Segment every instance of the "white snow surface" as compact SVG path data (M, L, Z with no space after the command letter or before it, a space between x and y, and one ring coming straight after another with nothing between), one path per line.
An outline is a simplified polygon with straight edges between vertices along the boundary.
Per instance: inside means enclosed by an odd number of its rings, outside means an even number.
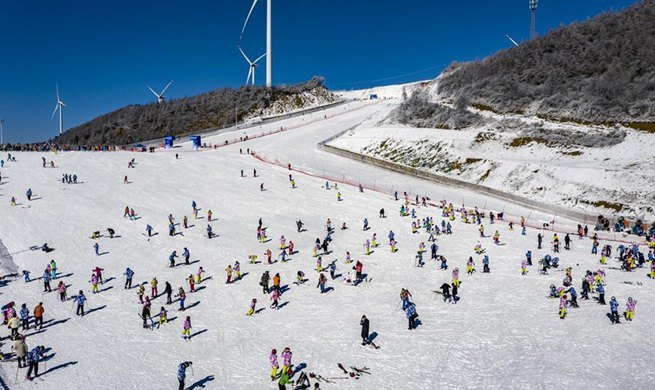
M546 298L549 284L560 285L565 273L558 271L540 277L534 265L526 276L520 275L520 262L527 250L532 250L535 262L551 249L536 250L536 229L509 231L506 224L485 225L489 234L498 229L503 245L493 245L490 238L480 239L491 259L491 274L465 275L465 261L472 255L481 271L481 258L472 251L479 239L476 225L453 222L454 235L438 238L439 253L449 258L449 270L443 271L430 259L424 268L413 267L417 244L428 241L426 233L411 234L409 217L399 217L399 205L386 189L394 188L489 208L504 208L515 215L528 215L530 211L498 200L390 172L316 150L316 142L357 125L369 126L385 117L394 104L384 100L376 103L355 102L303 117L247 129L249 137L286 127L284 132L208 151L193 151L187 142L174 150L151 153L70 153L45 155L57 168L41 168L41 153L15 153L17 161L5 165L0 193L0 238L20 269L28 269L36 279L51 259L55 259L71 296L81 289L88 295L88 316L76 317L71 301L60 303L54 293L43 293L40 280L25 284L20 278L1 288L3 302L27 303L30 309L43 301L50 325L41 332L28 331L27 346L46 345L49 358L43 381L25 382L22 368L15 385L16 363L0 364L0 376L10 389L177 389L176 373L179 362L193 360L193 375L188 371L187 388L226 389L277 389L269 377L268 353L290 346L294 364L326 377L344 378L336 363L370 369L371 374L355 379L335 379L333 384L321 383L321 389L572 388L650 388L653 372L655 343L650 335L654 321L653 284L643 268L629 274L618 270L615 258L608 261L607 297L617 296L623 309L629 295L638 301L634 322L610 326L607 307L585 300L563 320L558 319L558 301ZM177 305L168 306L170 323L152 331L142 329L136 289L125 290L123 273L128 266L135 271L134 285L157 276L161 293L165 281L189 291L185 279L202 265L211 278L200 285L204 289L187 295L187 312L176 312ZM345 252L362 261L369 280L356 287L344 285L342 277L327 284L335 290L320 295L311 248L316 237L324 238L327 217L337 229L323 265L337 259L338 274L346 274ZM340 184L343 201L337 202L337 191L324 189L325 180L262 162L246 154L246 147L317 176L338 175L378 184L385 194ZM574 239L571 251L560 253L562 267L572 266L574 285L579 292L583 271L599 269L598 256L590 255L591 241ZM283 308L275 311L257 283L264 270L279 274L289 290L282 295ZM288 262L249 264L247 256L255 253L262 262L266 248L278 255L280 235L293 241L298 251ZM453 266L462 271L461 302L447 305L432 291L450 280ZM403 286L411 291L422 325L409 332L398 294ZM370 319L378 350L360 346L359 321L363 313ZM189 247L194 265L168 268L168 254ZM171 213L179 223L186 214L192 226L173 238L167 235L167 214ZM95 295L88 290L92 268L103 267L105 279L114 277ZM98 239L103 257L94 255L91 232L112 227L120 237ZM227 286L224 267L239 260L244 278ZM364 255L363 242L375 232L381 245L370 256ZM261 217L272 241L262 244L256 241L257 220ZM194 336L190 342L180 339L185 315L191 316ZM440 209L415 207L419 218L431 216L440 223ZM386 237L390 229L396 232L399 252L390 253ZM216 220L210 223L218 237L208 240L204 235L210 208ZM204 140L216 144L245 134L241 131ZM297 270L304 270L310 282L299 287L293 284ZM76 173L81 184L61 184L62 173ZM252 297L263 311L249 318L245 314ZM125 206L133 207L140 219L132 221L122 217ZM28 248L46 242L55 250L49 254ZM159 234L149 240L144 235L146 224L151 224ZM191 201L197 201L202 219L192 219ZM308 231L296 233L295 220L303 219ZM154 299L153 314L165 303L165 296ZM37 199L28 203L23 193L31 187ZM371 230L362 232L362 219L370 220ZM288 174L293 173L298 189L290 188ZM1 350L7 354L12 343L5 339ZM127 169L129 159L136 158L136 169ZM10 196L16 196L20 204L10 207ZM380 209L385 208L388 218L377 218ZM548 218L533 211L532 219ZM123 175L129 175L130 184L123 184ZM338 230L344 221L350 229Z

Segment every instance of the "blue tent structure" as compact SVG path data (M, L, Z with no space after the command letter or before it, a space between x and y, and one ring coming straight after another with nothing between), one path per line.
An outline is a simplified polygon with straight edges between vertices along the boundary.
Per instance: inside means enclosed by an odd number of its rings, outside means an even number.
M177 138L174 136L167 136L165 137L164 138L164 146L166 149L173 148L174 142L174 140Z
M194 135L189 137L192 142L194 149L198 150L201 146L201 136Z
M378 99L378 95L376 94L370 94L369 96L369 100L376 100Z

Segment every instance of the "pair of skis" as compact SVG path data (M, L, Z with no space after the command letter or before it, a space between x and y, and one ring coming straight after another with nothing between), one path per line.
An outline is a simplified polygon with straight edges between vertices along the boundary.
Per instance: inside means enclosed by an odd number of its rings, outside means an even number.
M329 384L336 383L335 380L348 379L358 379L365 374L371 375L369 367L356 368L358 367L350 366L349 365L350 371L345 368L342 363L338 363L338 367L348 376L342 377L324 377L320 375L316 374L312 372L309 375L310 378L315 379L320 382L331 383Z

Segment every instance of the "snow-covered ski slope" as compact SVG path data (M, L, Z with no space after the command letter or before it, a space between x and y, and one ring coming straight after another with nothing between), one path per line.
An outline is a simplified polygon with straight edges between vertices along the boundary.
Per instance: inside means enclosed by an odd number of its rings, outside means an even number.
M612 258L607 266L607 298L617 296L623 309L629 295L638 301L634 322L611 326L606 314L609 308L586 300L564 320L558 319L558 301L546 298L550 284L560 285L565 273L557 270L543 277L532 266L527 276L520 276L520 263L526 250L532 250L536 261L551 250L536 250L536 230L529 229L525 238L502 223L491 225L485 220L487 236L500 231L502 245L493 245L490 238L478 239L478 225L453 222L454 235L438 237L439 253L448 258L450 268L443 272L430 259L422 269L414 267L415 248L429 237L424 233L411 234L411 218L398 216L399 204L390 195L339 185L343 201L337 202L337 191L324 189L324 180L292 171L298 188L289 186L289 170L264 163L246 154L246 147L320 175L324 170L396 186L416 193L489 207L504 206L499 201L435 185L317 151L315 143L358 124L384 117L393 104L384 101L375 103L356 102L307 117L247 130L251 136L285 126L284 132L212 150L195 152L186 144L177 149L152 153L70 153L45 155L57 168L41 168L41 153L20 153L2 169L0 192L0 237L19 269L28 269L36 279L51 259L55 259L71 296L81 289L89 296L87 317L76 317L72 301L59 302L54 292L43 294L41 281L14 280L1 289L3 304L12 300L33 309L38 302L44 302L46 329L26 332L28 346L44 345L49 349L44 381L26 382L23 368L16 379L16 363L0 364L0 375L10 389L166 389L177 388L176 371L179 362L193 360L193 377L188 370L187 387L198 389L273 389L267 357L271 349L292 348L294 365L328 378L346 378L336 364L370 368L371 375L320 384L323 389L512 388L651 388L655 344L650 334L654 322L653 281L647 278L645 268L626 274ZM188 311L176 312L177 305L168 306L170 323L152 331L142 329L136 288L125 290L123 273L129 265L135 272L134 285L158 277L160 294L166 281L186 289ZM345 285L342 277L327 284L335 290L320 295L311 249L315 239L324 237L327 218L337 228L324 265L336 259L339 274L346 274L345 253L363 262L368 281L356 287ZM579 292L583 271L599 269L598 256L590 254L591 241L574 238L572 250L560 253L562 267L572 266L574 285ZM281 297L282 309L272 310L258 283L264 270L279 274L289 289ZM446 304L432 291L450 280L453 266L462 272L459 304ZM411 291L422 325L409 332L398 294L403 286ZM465 275L465 260L472 255L481 271L481 258L472 251L478 240L488 250L492 273ZM278 257L280 235L294 242L297 251L288 262L267 265L263 253L269 248ZM363 313L370 319L378 350L360 346L359 321ZM89 293L91 270L97 266L105 269L104 279L112 278L97 295ZM168 254L189 247L193 265L168 268ZM185 279L201 265L211 277L190 294ZM171 238L167 233L169 212L179 224L185 214L192 226ZM224 267L239 260L244 278L226 286ZM119 237L98 239L102 256L95 256L91 233L111 227ZM191 316L194 336L189 343L181 338L184 316ZM381 245L365 257L363 242L375 232ZM441 222L440 209L415 207L419 218L430 216ZM256 242L257 220L261 217L271 242ZM211 223L217 238L206 239L207 211L211 209L216 220ZM258 299L261 312L249 318L245 315L252 297ZM391 254L386 237L390 229L395 232L399 251ZM77 173L79 185L61 184L62 173ZM300 287L293 284L297 270L303 270L310 281ZM134 222L122 217L125 206L133 207L139 218ZM196 200L202 219L192 219L191 201ZM28 248L46 243L56 250L46 253ZM527 215L531 211L506 204L514 215ZM148 223L159 233L149 241L144 234ZM296 233L295 220L305 221L307 232ZM161 296L153 301L153 314L166 302ZM23 194L31 187L36 199L28 203ZM260 264L248 264L249 254L259 255ZM367 216L372 229L362 232L362 220ZM226 134L205 141L222 144ZM10 207L10 196L16 196L20 205ZM378 219L379 209L384 208L389 218ZM137 166L128 170L127 162L135 157ZM2 351L8 353L11 342L5 339ZM344 221L350 229L339 230ZM546 243L553 237L546 231ZM125 174L131 183L123 184Z

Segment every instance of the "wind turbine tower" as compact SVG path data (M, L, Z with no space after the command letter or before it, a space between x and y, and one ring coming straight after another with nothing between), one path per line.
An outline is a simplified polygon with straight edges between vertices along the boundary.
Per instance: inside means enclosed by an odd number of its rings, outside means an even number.
M531 13L530 34L530 38L531 40L537 37L536 28L536 12L537 8L538 0L529 0L529 6Z
M267 45L266 56L266 87L272 87L272 35L271 31L272 27L271 25L272 15L271 17L272 9L272 0L267 0L267 37L266 41Z
M66 105L61 99L59 94L58 83L56 85L57 98L57 102L55 108L51 117L51 119L55 117L54 116L59 110L59 135L63 134L63 107L66 107Z

